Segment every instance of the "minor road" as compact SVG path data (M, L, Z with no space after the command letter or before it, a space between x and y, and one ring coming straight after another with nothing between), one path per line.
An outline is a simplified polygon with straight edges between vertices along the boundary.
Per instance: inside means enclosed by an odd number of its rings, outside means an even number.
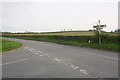
M79 47L71 46L64 45L46 42L37 41L27 40L18 39L6 38L7 39L20 42L24 44L25 46L14 51L6 53L2 55L2 63L0 66L2 66L2 74L3 78L118 78L118 53L107 51L95 49Z

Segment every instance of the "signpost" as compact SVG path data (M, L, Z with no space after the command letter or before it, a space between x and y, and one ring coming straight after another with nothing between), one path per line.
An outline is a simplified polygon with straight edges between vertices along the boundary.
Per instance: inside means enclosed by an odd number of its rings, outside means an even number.
M100 35L101 33L101 29L104 29L102 28L107 26L105 25L100 25L100 19L99 22L98 20L99 24L92 27L97 29L95 30L98 31L99 39L99 45L101 43L101 39Z

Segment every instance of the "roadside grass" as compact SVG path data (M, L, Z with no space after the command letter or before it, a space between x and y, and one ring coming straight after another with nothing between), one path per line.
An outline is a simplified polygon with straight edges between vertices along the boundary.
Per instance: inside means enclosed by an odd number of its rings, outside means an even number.
M0 53L2 53L2 39L0 39Z
M9 51L15 49L16 49L22 46L24 44L22 44L18 42L13 41L4 39L0 39L0 53L3 52Z
M114 44L110 43L112 44L108 43L103 43L105 44L101 43L103 44L91 43L83 43L74 41L70 41L58 40L46 38L39 38L25 37L11 37L13 38L17 38L22 39L31 40L42 41L55 43L67 45L77 46L82 47L86 47L100 49L107 50L116 52L120 52L119 46L120 47L118 44Z

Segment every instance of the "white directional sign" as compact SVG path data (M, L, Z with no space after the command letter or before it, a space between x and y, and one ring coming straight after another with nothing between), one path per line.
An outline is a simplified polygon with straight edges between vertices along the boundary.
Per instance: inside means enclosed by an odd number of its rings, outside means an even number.
M96 28L97 32L98 30L99 35L101 34L101 29L104 29L102 28L107 26L105 25L100 25L100 21L99 19L98 23L99 21L99 24L92 27L95 28ZM101 43L101 40L100 35L99 38L99 43Z
M106 27L106 25L100 25L100 27Z
M95 28L99 27L99 25L95 25L95 26L92 27ZM100 27L106 27L106 25L100 25Z

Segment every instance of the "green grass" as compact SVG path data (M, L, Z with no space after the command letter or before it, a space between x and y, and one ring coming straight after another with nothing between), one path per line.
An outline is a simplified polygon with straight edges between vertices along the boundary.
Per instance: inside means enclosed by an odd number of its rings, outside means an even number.
M24 44L22 44L18 42L13 41L4 39L0 39L0 53L3 52L9 51L15 49L16 49L22 46Z
M55 43L67 45L77 46L82 47L86 47L100 49L107 50L111 51L120 52L120 49L118 49L120 46L117 44L112 44L108 43L110 44L106 43L102 44L92 43L84 43L73 41L67 41L59 40L44 38L39 38L25 37L14 37L15 38L23 39L30 40L43 41ZM12 37L12 38L13 38L13 37Z
M0 53L2 53L2 39L0 39Z

